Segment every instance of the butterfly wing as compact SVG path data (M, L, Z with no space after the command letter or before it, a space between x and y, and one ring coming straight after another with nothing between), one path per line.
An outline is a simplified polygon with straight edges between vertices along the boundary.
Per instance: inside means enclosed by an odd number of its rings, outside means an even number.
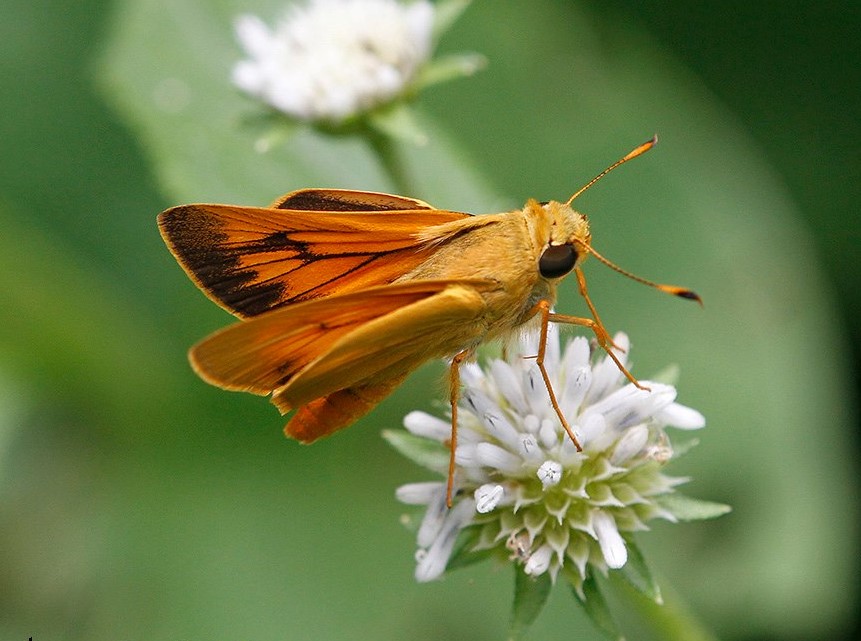
M351 424L366 414L398 387L411 371L405 371L381 381L370 383L361 383L331 393L301 406L288 422L284 429L286 435L306 444L311 443Z
M253 317L277 307L390 283L423 262L434 250L420 239L421 233L431 227L470 216L466 214L434 209L422 201L384 194L338 190L300 190L286 195L268 208L207 204L186 205L167 210L159 216L159 227L167 245L193 281L214 301L241 318Z
M483 292L499 286L490 280L456 281L411 281L313 301L275 310L219 331L191 349L192 366L204 379L223 388L269 394L282 413L301 408L285 429L289 435L307 443L345 426L374 407L398 385L408 373L430 358L446 355L476 344L483 337L480 322L485 311Z
M410 210L421 209L434 210L435 208L423 201L407 197L376 192L358 191L338 189L312 189L295 190L276 200L270 207L275 208L311 211L353 212Z

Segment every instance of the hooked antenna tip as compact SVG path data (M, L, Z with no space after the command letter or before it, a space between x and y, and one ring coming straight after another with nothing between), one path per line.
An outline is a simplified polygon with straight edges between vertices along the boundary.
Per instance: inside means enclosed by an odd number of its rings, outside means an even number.
M679 289L676 291L670 292L677 296L684 299L696 301L701 306L703 306L703 302L701 298L698 294L691 290L685 289Z

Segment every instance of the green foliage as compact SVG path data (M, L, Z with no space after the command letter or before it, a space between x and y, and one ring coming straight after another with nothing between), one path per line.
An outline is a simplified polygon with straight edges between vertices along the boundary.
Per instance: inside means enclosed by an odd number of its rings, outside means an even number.
M620 570L620 575L639 593L658 604L663 604L660 588L649 567L641 551L631 536L625 539L628 552L627 563Z
M440 443L429 439L416 436L404 430L384 430L382 434L383 438L402 455L423 467L438 474L447 474L450 454Z
M584 610L597 629L604 637L613 641L623 641L623 637L615 620L594 576L590 576L583 582L583 597L581 601Z
M732 508L728 505L692 498L679 493L672 493L659 498L658 503L678 517L681 521L689 521L702 520L716 518L730 512Z
M514 596L508 637L510 641L517 641L522 638L525 633L534 622L543 608L549 596L551 588L551 580L549 574L545 573L537 577L531 577L524 573L520 567L514 567L515 581Z

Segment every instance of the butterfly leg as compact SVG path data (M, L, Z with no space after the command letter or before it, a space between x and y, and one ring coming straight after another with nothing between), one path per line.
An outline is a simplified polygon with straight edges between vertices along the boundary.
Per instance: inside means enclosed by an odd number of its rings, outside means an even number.
M546 349L548 324L551 318L556 315L550 313L550 303L545 300L541 300L536 306L541 319L538 352L535 358L538 367L546 387L551 404L559 419L561 424L578 451L582 451L582 447L573 430L568 423L559 405L548 374L544 364Z
M608 345L621 351L625 351L617 345L616 345L600 318L597 311L588 294L586 280L581 268L577 267L574 271L577 279L579 292L584 299L596 324L598 329L593 328L600 345L606 350ZM630 380L631 378L623 366L619 365L621 369ZM618 360L614 358L617 364L619 364Z
M598 343L611 358L628 380L638 388L646 391L650 391L648 387L641 384L629 371L614 352L613 349L620 349L614 342L600 319L594 306L588 294L585 278L579 267L574 269L577 279L580 293L586 302L593 319L550 313L548 308L548 320L553 322L574 324L589 327L595 334ZM546 334L546 328L544 324L542 329Z
M458 407L460 387L460 380L459 369L460 365L470 354L470 350L464 350L453 356L450 367L450 394L451 416L451 435L449 441L450 455L446 493L446 506L452 508L453 486L454 480L457 440Z

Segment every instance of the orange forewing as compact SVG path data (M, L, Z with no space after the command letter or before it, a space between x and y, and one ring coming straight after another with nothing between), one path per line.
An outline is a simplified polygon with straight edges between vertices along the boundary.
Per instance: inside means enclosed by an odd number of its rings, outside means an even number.
M210 298L239 317L251 317L281 306L354 291L390 283L425 260L434 251L419 240L420 233L428 227L463 218L469 214L434 209L422 201L384 194L338 190L302 190L286 195L269 208L260 208L210 204L199 204L176 207L163 212L159 218L160 230L169 247L188 274Z

